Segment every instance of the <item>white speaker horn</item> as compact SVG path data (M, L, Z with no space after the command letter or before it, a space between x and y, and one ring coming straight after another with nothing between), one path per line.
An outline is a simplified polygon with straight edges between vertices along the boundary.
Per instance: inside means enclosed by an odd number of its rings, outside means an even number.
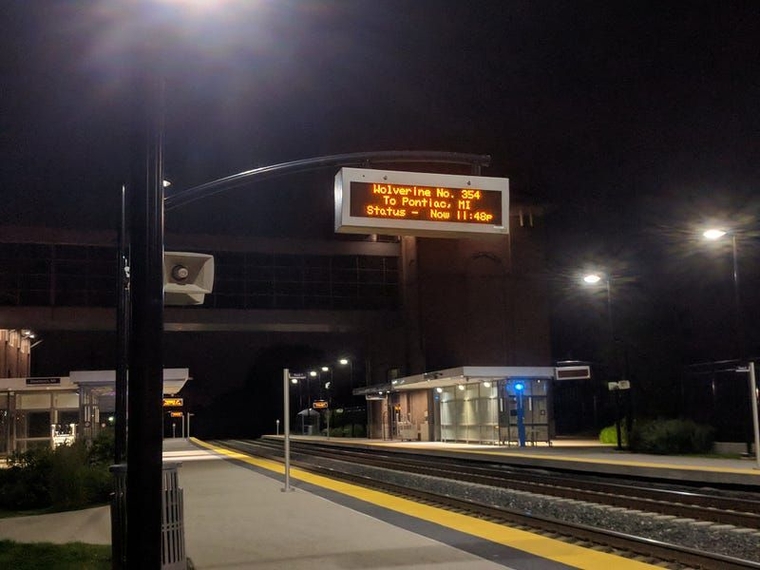
M214 274L214 261L213 256L205 254L185 252L171 252L165 251L164 256L163 271L164 293L164 305L197 305L203 303L205 294L210 294L213 288Z

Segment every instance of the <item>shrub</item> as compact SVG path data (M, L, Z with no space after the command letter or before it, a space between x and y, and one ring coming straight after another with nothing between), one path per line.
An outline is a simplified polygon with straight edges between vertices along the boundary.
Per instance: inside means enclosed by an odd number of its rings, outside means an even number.
M77 441L72 444L59 446L52 455L52 462L49 474L49 484L51 505L57 509L73 509L85 506L88 502L87 474L90 467L88 463L88 453L84 443Z
M714 428L696 423L690 420L675 419L657 420L636 423L633 428L630 439L630 450L645 453L660 454L706 453L711 450L714 439Z
M48 447L38 447L21 453L15 452L8 457L7 461L9 465L8 469L4 471L0 488L0 507L15 510L22 510L43 508L50 505L49 475L52 467L53 453Z
M108 469L113 459L113 434L106 431L97 437L89 447L81 440L69 445L58 446L54 451L47 447L34 448L22 453L15 453L8 457L9 469L0 470L0 507L12 510L23 510L47 508L62 509L82 508L89 505L107 502L112 488L112 476Z
M599 435L599 439L601 443L610 444L617 444L617 428L615 424L611 426L608 426L602 429ZM621 445L628 445L628 440L626 426L625 422L621 422Z
M113 463L115 440L115 433L113 429L103 429L91 443L88 455L88 459L91 464L100 464L109 465Z

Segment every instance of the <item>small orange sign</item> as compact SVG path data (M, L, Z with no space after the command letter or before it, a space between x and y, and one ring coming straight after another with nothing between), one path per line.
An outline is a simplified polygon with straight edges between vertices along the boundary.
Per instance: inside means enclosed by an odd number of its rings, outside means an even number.
M183 399L181 398L163 398L163 407L182 407L183 405Z
M170 417L175 418L179 418L183 417L183 413L181 412L170 412Z
M324 400L315 400L312 405L313 409L327 409L328 407L328 402Z

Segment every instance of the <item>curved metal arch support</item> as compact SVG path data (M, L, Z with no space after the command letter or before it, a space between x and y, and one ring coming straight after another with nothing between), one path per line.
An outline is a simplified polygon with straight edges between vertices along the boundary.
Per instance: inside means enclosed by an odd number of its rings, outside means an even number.
M182 206L240 186L274 177L331 167L356 166L365 167L374 163L432 163L462 165L470 165L474 175L480 175L480 168L490 164L491 156L485 155L438 151L377 151L373 152L352 153L309 158L261 167L231 175L180 191L165 198L165 212Z

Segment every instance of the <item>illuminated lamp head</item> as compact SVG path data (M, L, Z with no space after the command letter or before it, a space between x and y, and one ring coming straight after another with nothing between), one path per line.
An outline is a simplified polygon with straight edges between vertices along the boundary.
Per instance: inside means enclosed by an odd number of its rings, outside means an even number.
M524 390L525 386L523 382L517 382L514 384L514 388L516 392L521 392Z

